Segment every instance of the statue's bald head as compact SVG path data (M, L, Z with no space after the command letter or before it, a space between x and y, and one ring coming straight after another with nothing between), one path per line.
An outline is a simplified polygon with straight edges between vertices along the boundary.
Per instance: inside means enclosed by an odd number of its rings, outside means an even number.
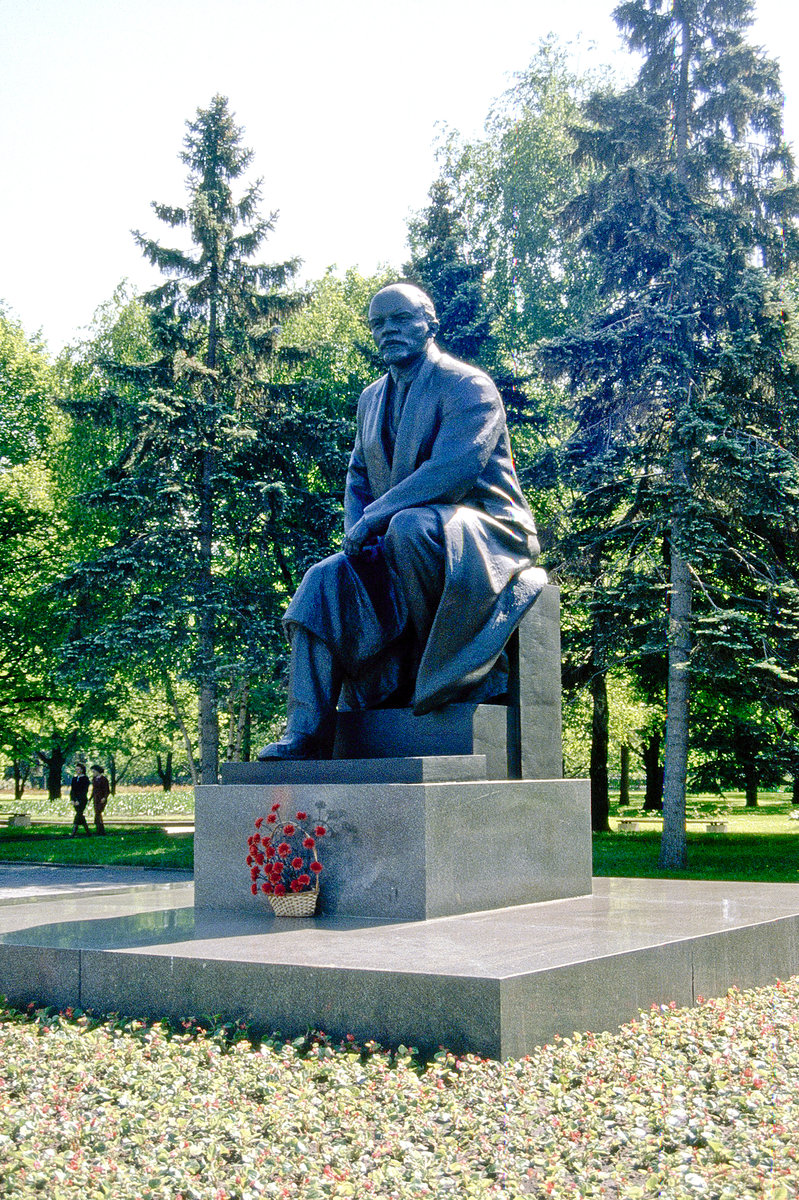
M438 322L432 300L418 287L409 283L397 283L386 286L375 294L369 308L369 324L377 346L384 361L389 366L404 366L417 359L424 353L438 330Z
M419 287L411 283L403 282L397 282L386 286L378 291L373 298L372 305L381 297L388 297L392 295L400 296L425 314L429 321L433 335L438 331L439 325L434 304L430 296Z

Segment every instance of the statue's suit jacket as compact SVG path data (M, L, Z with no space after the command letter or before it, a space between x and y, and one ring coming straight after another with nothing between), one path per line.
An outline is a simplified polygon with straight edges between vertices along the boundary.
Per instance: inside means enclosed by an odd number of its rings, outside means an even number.
M511 454L504 409L495 385L484 372L444 354L432 343L404 401L393 447L387 444L388 374L365 389L358 403L356 439L349 466L345 494L345 532L363 519L374 536L384 534L394 514L416 506L433 509L440 519L444 546L444 586L432 627L419 664L413 701L416 713L427 711L475 686L488 673L523 615L534 601L547 577L533 566L539 548L532 514L519 486ZM332 607L315 599L316 615L311 614L301 586L284 619L303 625L325 640L347 643L343 657L348 675L353 678L395 640L407 616L401 595L381 621L384 632L382 643L373 624L374 588L359 588L352 561L336 555L339 588L342 572L355 582L347 619L333 616Z

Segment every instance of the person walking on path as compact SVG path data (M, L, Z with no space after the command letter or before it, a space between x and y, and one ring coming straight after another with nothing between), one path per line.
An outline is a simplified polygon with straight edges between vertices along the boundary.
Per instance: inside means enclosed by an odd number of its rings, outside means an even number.
M76 772L71 779L70 786L70 799L75 812L72 830L69 836L75 837L80 827L84 829L87 836L91 834L85 816L85 810L87 805L90 781L86 773L86 765L80 761L76 765Z
M103 822L102 815L106 807L110 791L110 785L101 765L95 764L91 766L92 774L92 798L94 810L94 821L96 833L105 836L106 830Z

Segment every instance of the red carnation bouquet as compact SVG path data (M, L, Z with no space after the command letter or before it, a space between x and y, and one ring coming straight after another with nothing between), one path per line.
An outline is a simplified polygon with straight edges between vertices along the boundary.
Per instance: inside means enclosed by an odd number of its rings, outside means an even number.
M294 818L285 821L280 815L281 803L275 803L267 817L259 817L255 822L255 831L248 839L247 865L250 871L251 889L253 896L260 891L268 896L273 908L281 915L295 915L284 906L272 902L292 895L313 892L315 902L322 865L318 857L318 840L326 835L327 829L319 823L310 830L307 812L297 811ZM309 915L304 911L296 915Z

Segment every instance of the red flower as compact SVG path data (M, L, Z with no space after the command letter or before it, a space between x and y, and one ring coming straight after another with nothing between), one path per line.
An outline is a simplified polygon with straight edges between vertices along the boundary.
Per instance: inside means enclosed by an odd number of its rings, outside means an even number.
M276 883L274 886L274 895L284 895L286 891L285 886L281 883Z
M296 882L304 888L309 887L311 883L311 879L309 875L303 873L297 877Z
M255 820L255 828L259 830L263 822L264 817L260 817Z
M258 888L256 883L252 883L251 887L251 891L253 895L257 895Z
M269 882L265 882L261 885L261 889L264 894L271 894L273 891L273 885Z
M271 824L276 823L277 819L276 815L274 813L270 813L266 818L267 822Z
M301 857L297 856L291 860L291 867L295 870L300 870L303 865L303 861Z
M300 811L298 811L296 815L298 821L303 821L307 819L307 813Z
M319 824L315 829L315 834L317 837L321 837L325 835L326 831L325 827Z
M252 881L253 880L257 879L259 872L257 866L252 866L250 872Z
M316 874L320 873L322 870L322 865L319 861L315 861L310 864L310 870Z
M253 864L253 859L251 855L247 855L246 861L247 865L251 867Z
M315 846L315 841L313 837L309 836L304 839L302 844L304 848L311 849Z
M293 835L296 831L296 826L290 823L283 826L283 832L285 836L289 837Z
M250 839L250 844L254 846L260 844L261 838L260 834L254 834Z
M285 857L290 851L290 845L286 842L281 842L277 848L277 854L281 857Z
M291 882L290 887L292 891L296 893L302 890L302 886L299 881L299 879L296 879Z
M277 802L271 806L271 810L270 811L274 813L278 811L280 807L280 802Z

